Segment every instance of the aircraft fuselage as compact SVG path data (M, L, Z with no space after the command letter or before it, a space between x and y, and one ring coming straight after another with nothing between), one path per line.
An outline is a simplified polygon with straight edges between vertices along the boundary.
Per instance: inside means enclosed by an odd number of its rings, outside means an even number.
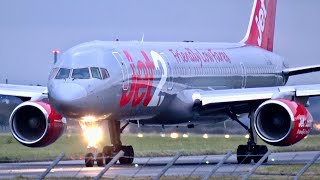
M100 119L109 119L139 121L145 123L158 124L198 123L207 121L218 122L227 119L226 115L218 110L214 115L202 116L193 112L194 100L189 94L210 90L279 86L284 85L288 78L283 76L282 71L285 67L283 60L280 56L261 48L242 44L210 43L168 43L124 42L109 42L93 41L76 46L67 51L62 55L54 66L48 82L48 87L50 102L57 111L66 117L79 119L85 116L94 116ZM90 70L90 77L80 79L73 77L73 70L91 67L99 67L102 74L102 68L106 69L109 77L105 79L94 78L95 74ZM60 68L70 69L69 75L61 79L55 78Z

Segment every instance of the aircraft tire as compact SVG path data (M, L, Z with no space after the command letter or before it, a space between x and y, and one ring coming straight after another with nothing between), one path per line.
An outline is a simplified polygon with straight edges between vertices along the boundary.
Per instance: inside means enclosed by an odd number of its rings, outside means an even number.
M106 165L112 160L113 148L112 146L104 146L103 151L103 153L105 157L105 163Z
M131 145L129 146L122 146L122 150L124 151L124 157L121 157L119 160L120 164L132 164L134 159L134 150L132 146Z
M257 147L255 152L254 153L255 157L254 155L253 159L256 164L264 155L265 154L269 151L268 150L267 146L263 145L256 145ZM264 161L265 164L268 160L268 156Z
M93 153L87 153L85 157L85 166L88 167L93 167L94 163L94 157Z
M104 158L103 153L99 153L98 152L96 161L98 166L99 167L103 167L104 165Z
M239 145L237 149L237 158L238 164L249 164L251 162L252 158L249 154L248 151L248 146L246 145Z

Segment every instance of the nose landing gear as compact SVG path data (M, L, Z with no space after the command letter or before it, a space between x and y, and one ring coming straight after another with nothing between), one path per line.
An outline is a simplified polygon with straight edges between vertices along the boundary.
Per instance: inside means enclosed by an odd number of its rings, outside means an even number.
M120 138L122 130L128 125L127 123L124 127L120 128L120 122L118 121L112 120L108 120L108 125L110 138L112 146L104 146L102 152L97 153L97 147L94 147L88 148L90 153L87 153L85 157L85 166L88 167L93 167L95 160L98 166L98 167L102 167L110 162L115 155L121 150L124 152L124 156L119 159L119 163L122 164L132 164L134 159L134 150L132 146L130 145L122 145L121 138Z
M103 167L104 165L104 158L105 158L103 153L97 153L97 148L88 148L90 152L85 155L85 166L88 167L93 167L94 165L95 160L96 162L98 167Z

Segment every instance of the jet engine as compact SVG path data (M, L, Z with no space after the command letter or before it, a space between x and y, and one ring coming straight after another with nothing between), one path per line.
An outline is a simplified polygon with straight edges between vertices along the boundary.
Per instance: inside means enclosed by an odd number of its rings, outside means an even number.
M311 130L313 118L307 109L303 105L298 102L282 99L276 99L272 100L268 100L261 104L256 111L254 120L253 124L257 134L262 140L271 145L278 146L288 146L294 144L298 142L308 135Z
M40 101L36 102L30 101L26 101L17 106L13 111L10 117L9 122L11 132L16 140L22 144L29 147L43 147L51 144L57 140L63 133L66 127L66 121L52 108L50 104Z

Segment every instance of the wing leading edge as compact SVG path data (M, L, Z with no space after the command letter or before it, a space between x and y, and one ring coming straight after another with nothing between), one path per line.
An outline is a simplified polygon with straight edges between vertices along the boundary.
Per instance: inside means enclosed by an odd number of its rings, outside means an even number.
M0 95L4 95L20 97L29 98L32 100L32 99L36 99L40 97L41 96L47 96L48 90L47 92L47 87L37 86L32 86L18 85L0 84Z
M212 104L224 103L233 102L241 102L254 101L272 99L287 97L288 96L301 97L320 96L320 84L316 84L312 85L306 85L288 86L270 87L238 89L218 90L207 91L201 92L197 92L193 93L192 97L193 101L201 101L203 106L205 105Z

